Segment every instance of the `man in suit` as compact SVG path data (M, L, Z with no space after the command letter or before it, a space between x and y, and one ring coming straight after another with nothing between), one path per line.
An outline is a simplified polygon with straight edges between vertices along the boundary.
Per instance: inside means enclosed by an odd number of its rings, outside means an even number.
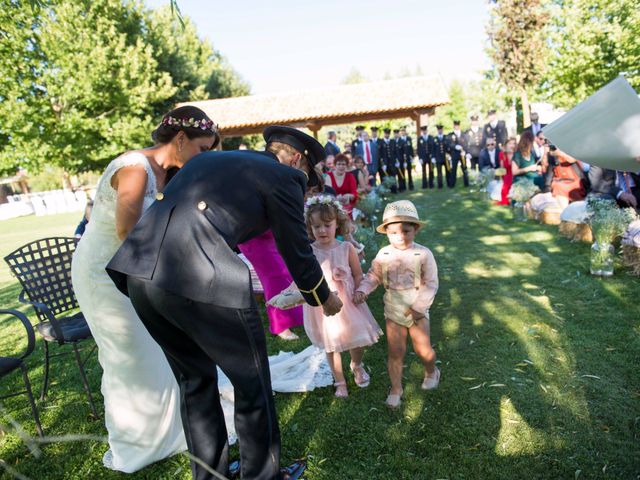
M400 130L400 139L403 144L402 153L401 152L402 158L401 163L405 165L406 171L406 175L407 183L409 190L414 190L414 186L412 176L414 150L413 149L412 138L408 136L406 131L406 127L402 127Z
M483 130L478 123L479 115L472 115L470 118L471 122L471 126L464 134L464 146L466 153L465 157L467 161L470 161L472 170L478 170L480 152L484 145Z
M464 139L463 134L460 128L460 120L453 120L454 130L447 135L447 151L451 157L451 170L447 179L447 186L450 188L454 188L457 180L458 165L460 165L463 173L463 182L465 187L469 187L466 159L463 157L464 153Z
M362 132L361 142L359 143L355 152L355 156L361 156L364 160L369 173L373 178L373 183L375 186L375 177L377 173L379 165L379 161L377 148L377 144L370 140L367 131Z
M443 189L443 173L442 175L443 166L447 172L448 171L446 161L446 145L447 141L443 132L443 125L440 124L436 125L437 130L437 134L431 138L431 143L429 147L429 151L431 156L431 163L436 167L438 188ZM430 189L433 188L432 176L429 180Z
M336 142L337 138L335 131L328 131L328 139L325 145L325 149L326 155L330 155L335 156L341 152L339 147Z
M341 309L341 301L329 289L311 249L303 216L303 201L306 188L321 183L314 166L325 157L324 148L313 138L293 128L273 126L264 130L267 151L206 152L193 158L176 175L140 220L106 268L119 290L128 295L139 317L165 354L181 389L181 410L188 448L191 454L222 475L228 475L228 451L227 434L217 386L217 365L230 378L235 390L235 423L240 445L242 479L283 479L279 468L280 438L272 392L264 331L252 290L249 270L234 252L237 245L271 229L287 267L304 298L310 305L322 305L325 315L333 315ZM191 461L193 479L214 479L199 463Z
M531 115L531 125L523 129L523 133L525 131L531 131L535 137L536 136L537 136L540 131L541 133L542 129L547 125L539 123L539 116L537 112L532 112Z
M499 156L500 149L496 144L496 140L490 137L487 141L486 147L482 149L479 159L479 167L480 171L491 168L494 169L500 167Z
M614 170L604 168L594 165L590 165L587 174L590 186L588 195L591 196L612 200L617 200L621 193L621 189L617 184L617 172Z
M400 137L400 129L394 129L393 132L394 136L393 140L395 165L398 177L398 191L402 192L406 190L407 186L406 181L406 166L404 160L404 151L405 147L404 143Z
M371 140L375 150L375 155L378 160L378 169L377 173L379 176L381 183L385 175L382 167L383 165L380 159L381 159L382 139L378 137L378 133L379 129L375 126L371 126ZM375 184L375 177L374 179L374 186Z
M420 127L421 134L417 141L417 153L419 161L421 165L422 173L422 188L424 189L433 187L433 166L430 160L429 150L429 146L431 142L430 136L427 133L428 126L424 125ZM427 167L428 169L428 174L429 182L427 182Z
M621 208L631 207L640 213L640 175L632 172L623 172L617 171L617 184L620 191L617 195L616 201Z
M395 142L390 137L391 130L388 127L383 130L384 137L382 140L380 154L380 161L382 168L386 175L395 179L397 174L397 169L395 165L396 162L395 157ZM397 184L392 184L391 189L391 193L397 193Z
M498 147L501 148L506 142L508 135L506 124L503 120L498 120L496 114L496 110L493 109L488 111L488 120L483 129L483 140L482 144L485 148L488 139L493 138L496 142Z
M355 127L356 132L356 136L354 140L352 142L350 151L353 156L357 155L357 152L360 145L362 141L362 134L365 128L361 125L359 125Z

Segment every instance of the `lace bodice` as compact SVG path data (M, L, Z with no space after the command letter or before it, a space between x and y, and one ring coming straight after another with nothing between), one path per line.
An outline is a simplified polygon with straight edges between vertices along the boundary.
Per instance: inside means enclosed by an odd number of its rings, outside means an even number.
M81 250L87 251L95 262L106 265L122 242L117 236L115 223L116 203L116 191L111 185L111 180L114 174L123 167L135 165L143 165L147 174L147 184L143 203L142 212L144 213L154 201L157 193L156 178L146 157L138 152L130 152L122 155L110 162L99 181L94 201L94 205L87 228L78 247Z

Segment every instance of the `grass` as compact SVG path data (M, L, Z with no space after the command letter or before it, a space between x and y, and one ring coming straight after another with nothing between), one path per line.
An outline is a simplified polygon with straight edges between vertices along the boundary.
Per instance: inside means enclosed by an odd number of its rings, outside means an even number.
M350 398L335 400L331 387L304 394L276 394L282 438L283 464L301 456L310 458L306 479L392 479L635 478L640 474L640 376L637 371L640 354L640 283L618 264L613 278L603 279L588 276L589 245L572 243L558 236L557 227L514 221L508 208L495 206L460 187L453 191L418 191L397 197L412 199L427 222L417 241L432 248L439 266L441 286L431 311L432 337L443 374L440 389L426 393L419 389L423 369L412 352L406 358L404 403L399 411L388 411L383 404L388 388L384 339L368 351L364 359L372 374L371 387L360 391L349 377ZM11 429L0 440L0 460L31 479L118 479L126 476L105 470L100 462L107 445L99 441L62 442L43 446L40 458L34 457ZM70 356L53 363L53 385L47 403L41 406L43 427L48 435L82 434L106 436L102 422L88 419L89 409ZM41 219L31 218L2 223L2 248L61 230L71 233L77 219L59 216ZM125 477L129 479L190 479L187 459L182 454ZM1 422L8 426L8 413L34 435L35 431L25 397L6 400ZM40 347L28 360L30 376L36 390L42 382L42 352ZM304 339L290 343L269 337L269 351L301 350L309 343ZM0 306L15 307L18 287L5 283L0 289ZM88 364L90 382L99 403L100 368L94 357ZM371 296L369 304L378 321L383 325L381 291ZM2 391L20 387L18 374L3 378ZM16 330L2 336L16 339Z

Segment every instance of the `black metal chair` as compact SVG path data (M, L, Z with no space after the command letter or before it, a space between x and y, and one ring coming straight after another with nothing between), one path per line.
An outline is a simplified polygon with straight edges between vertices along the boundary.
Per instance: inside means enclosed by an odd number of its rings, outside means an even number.
M49 351L49 343L57 342L59 346L71 344L93 415L98 417L84 367L86 361L94 350L95 344L83 361L80 355L79 343L92 337L90 330L81 312L71 313L79 307L72 287L71 276L71 259L76 245L73 237L54 237L38 240L23 246L4 257L12 272L18 279L23 289L18 299L22 303L32 305L39 320L36 328L44 340L45 358L45 370L40 400L44 401L49 385L50 358L69 353L63 352L51 355Z
M0 399L8 398L27 393L39 437L44 437L38 413L34 400L26 367L23 360L32 353L35 347L35 336L33 328L27 317L23 314L15 310L5 309L0 309L0 319L6 320L12 317L19 319L22 323L27 333L27 346L25 351L19 356L0 356L0 377L4 377L19 368L21 369L26 390L5 395L0 397Z

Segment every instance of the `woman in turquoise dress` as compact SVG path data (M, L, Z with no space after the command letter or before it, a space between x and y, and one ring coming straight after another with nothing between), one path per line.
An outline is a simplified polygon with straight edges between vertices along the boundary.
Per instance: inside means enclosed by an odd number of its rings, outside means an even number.
M543 167L538 165L532 148L534 139L533 135L529 130L522 133L517 149L512 158L512 166L513 184L525 180L530 181L542 189L544 185L544 178L541 174ZM546 154L540 161L544 163Z

